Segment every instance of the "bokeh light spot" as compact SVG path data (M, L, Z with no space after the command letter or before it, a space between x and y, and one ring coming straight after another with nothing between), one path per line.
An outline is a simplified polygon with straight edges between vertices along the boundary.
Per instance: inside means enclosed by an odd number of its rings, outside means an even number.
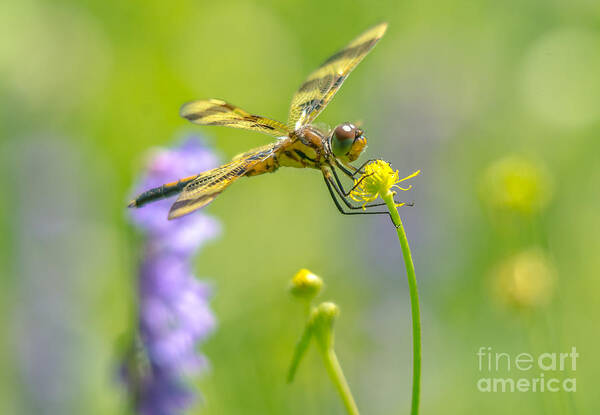
M533 44L525 58L521 76L521 89L525 105L545 122L568 128L583 127L597 120L600 116L600 45L600 33L582 28L563 28L547 34Z

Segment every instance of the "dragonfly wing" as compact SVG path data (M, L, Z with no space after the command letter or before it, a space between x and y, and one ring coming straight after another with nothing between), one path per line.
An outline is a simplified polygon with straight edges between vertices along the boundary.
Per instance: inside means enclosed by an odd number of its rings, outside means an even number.
M224 165L202 173L192 181L188 183L170 209L168 218L173 219L186 215L209 204L222 192L231 184L239 178L243 176L257 164L265 160L271 156L280 144L276 142L274 143L260 147L236 157L235 159Z
M384 34L387 28L387 23L380 23L366 31L347 45L347 46L328 58L319 68L312 72L293 97L288 118L288 126L294 131L304 125L311 123L328 104L352 70L356 67L375 45Z
M221 100L213 99L189 102L183 105L180 110L180 115L190 121L197 124L204 125L219 125L248 130L261 132L276 137L288 136L290 130L285 124L265 117L251 114L233 105Z

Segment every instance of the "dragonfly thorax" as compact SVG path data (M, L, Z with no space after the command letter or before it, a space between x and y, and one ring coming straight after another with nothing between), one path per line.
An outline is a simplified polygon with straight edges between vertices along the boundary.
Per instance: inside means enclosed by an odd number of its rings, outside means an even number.
M312 126L307 126L297 131L283 143L277 151L277 156L278 162L281 166L292 167L307 168L305 167L318 168L328 161L328 135L323 133L318 129Z

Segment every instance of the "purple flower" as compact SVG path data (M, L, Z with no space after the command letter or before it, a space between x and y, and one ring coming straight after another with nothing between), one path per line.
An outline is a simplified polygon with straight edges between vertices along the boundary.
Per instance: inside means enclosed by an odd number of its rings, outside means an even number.
M137 194L149 189L193 175L217 166L218 160L214 153L205 146L199 138L191 137L182 142L179 146L173 149L158 149L154 151L149 160L146 174L135 189ZM189 215L183 218L171 221L165 220L173 199L163 199L149 204L139 209L132 210L132 221L151 238L158 236L174 239L168 237L185 231L192 227L199 227L203 229L207 226L213 228L217 227L216 223L203 214ZM196 230L193 234L199 237L200 244L207 236L212 237L214 232L200 232Z
M181 413L193 402L193 394L185 384L185 377L199 373L206 365L205 358L197 352L196 347L215 327L215 319L208 305L210 288L196 279L191 271L191 259L204 242L216 236L220 229L219 222L200 211L172 221L166 219L172 200L157 201L142 208L132 210L132 222L145 234L145 245L139 273L139 299L138 322L140 346L148 364L144 371L132 370L131 355L124 366L124 376L133 394L138 413L146 415L172 415ZM157 149L150 159L146 174L135 191L140 192L215 167L217 163L217 157L197 138L189 138L173 149Z

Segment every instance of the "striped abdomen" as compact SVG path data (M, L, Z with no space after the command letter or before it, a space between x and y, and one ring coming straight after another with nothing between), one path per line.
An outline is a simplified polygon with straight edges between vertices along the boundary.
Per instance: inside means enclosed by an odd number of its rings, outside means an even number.
M163 185L146 191L137 196L136 198L129 202L128 207L140 207L151 202L172 196L181 192L185 187L189 183L199 176L195 175L169 183Z

